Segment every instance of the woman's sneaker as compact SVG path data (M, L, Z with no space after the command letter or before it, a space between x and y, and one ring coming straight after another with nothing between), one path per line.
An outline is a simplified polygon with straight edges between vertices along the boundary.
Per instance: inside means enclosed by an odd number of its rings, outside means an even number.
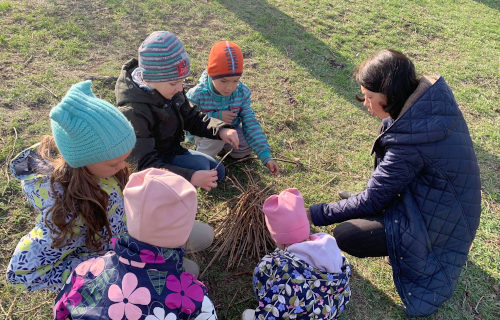
M349 191L347 191L343 190L338 193L338 194L341 199L346 199L356 195L357 194Z

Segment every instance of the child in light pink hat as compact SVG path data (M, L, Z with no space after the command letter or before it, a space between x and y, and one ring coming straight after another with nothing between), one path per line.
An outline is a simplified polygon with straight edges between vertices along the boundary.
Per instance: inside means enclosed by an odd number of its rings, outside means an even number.
M207 295L207 289L193 274L184 271L183 263L186 244L194 226L197 209L197 190L189 181L178 175L163 169L150 168L131 175L124 191L125 208L128 232L118 238L114 244L113 250L101 257L90 259L77 266L57 299L54 308L54 319L81 318L104 319L120 319L124 316L128 319L217 319L214 307Z
M267 227L277 246L275 251L263 257L254 271L253 278L253 288L258 300L258 306L255 310L247 309L242 315L242 320L265 319L272 315L275 319L336 319L344 309L351 296L349 280L351 274L349 262L341 253L334 238L330 235L325 233L310 234L310 226L305 210L303 197L297 189L291 188L283 191L278 195L272 195L264 202L263 209Z

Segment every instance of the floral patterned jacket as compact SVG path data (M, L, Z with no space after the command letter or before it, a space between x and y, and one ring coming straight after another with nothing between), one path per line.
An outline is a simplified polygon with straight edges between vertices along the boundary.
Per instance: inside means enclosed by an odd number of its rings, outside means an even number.
M102 256L86 261L77 266L56 299L53 309L54 313L54 319L107 319L118 320L123 318L136 320L140 319L151 320L173 320L178 319L217 320L214 307L207 295L207 288L193 275L182 270L184 249L180 248L170 249L154 246L137 240L126 233L117 239L113 250Z
M350 266L347 259L343 257L342 273L326 273L307 264L288 251L277 249L275 251L265 256L255 268L253 278L253 288L258 300L258 306L255 315L257 320L300 319L337 319L349 301L351 294L349 281L351 274Z
M20 153L10 164L10 168L15 178L21 180L23 190L28 200L39 213L36 219L34 228L26 235L21 238L14 252L7 269L7 281L21 288L29 290L46 289L58 292L75 266L87 259L99 255L94 251L85 246L87 229L81 219L75 220L75 237L61 249L52 247L51 232L46 223L51 221L49 211L55 203L54 196L50 186L50 178L53 168L52 164L38 155L36 151L38 143ZM114 177L99 180L100 187L109 195L107 210L111 231L116 236L127 231L123 206L123 196L121 188ZM105 243L100 250L107 251L111 249L111 243ZM55 185L56 192L60 194L64 192L62 186ZM102 233L106 235L106 229Z

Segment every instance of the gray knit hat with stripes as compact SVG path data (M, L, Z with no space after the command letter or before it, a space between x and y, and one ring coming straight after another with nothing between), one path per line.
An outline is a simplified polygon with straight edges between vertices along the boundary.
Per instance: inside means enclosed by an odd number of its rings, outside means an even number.
M139 63L139 67L143 69L142 75L145 82L162 82L173 81L185 78L190 74L190 64L189 57L183 46L182 42L172 33L167 31L153 31L143 42L138 49Z

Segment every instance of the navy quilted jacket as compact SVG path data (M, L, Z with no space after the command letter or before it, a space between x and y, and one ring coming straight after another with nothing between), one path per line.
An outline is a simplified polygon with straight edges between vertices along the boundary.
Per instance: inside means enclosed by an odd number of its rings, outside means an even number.
M376 167L364 191L355 197L328 204L323 203L311 206L311 216L315 225L326 225L383 212L387 239L387 245L396 288L406 308L407 315L412 317L428 315L436 311L439 306L452 296L462 267L466 261L469 249L478 227L481 209L479 168L467 126L450 89L442 77L422 78L416 92L409 98L400 115L395 121L385 120L386 130L376 139L373 149L376 155Z

